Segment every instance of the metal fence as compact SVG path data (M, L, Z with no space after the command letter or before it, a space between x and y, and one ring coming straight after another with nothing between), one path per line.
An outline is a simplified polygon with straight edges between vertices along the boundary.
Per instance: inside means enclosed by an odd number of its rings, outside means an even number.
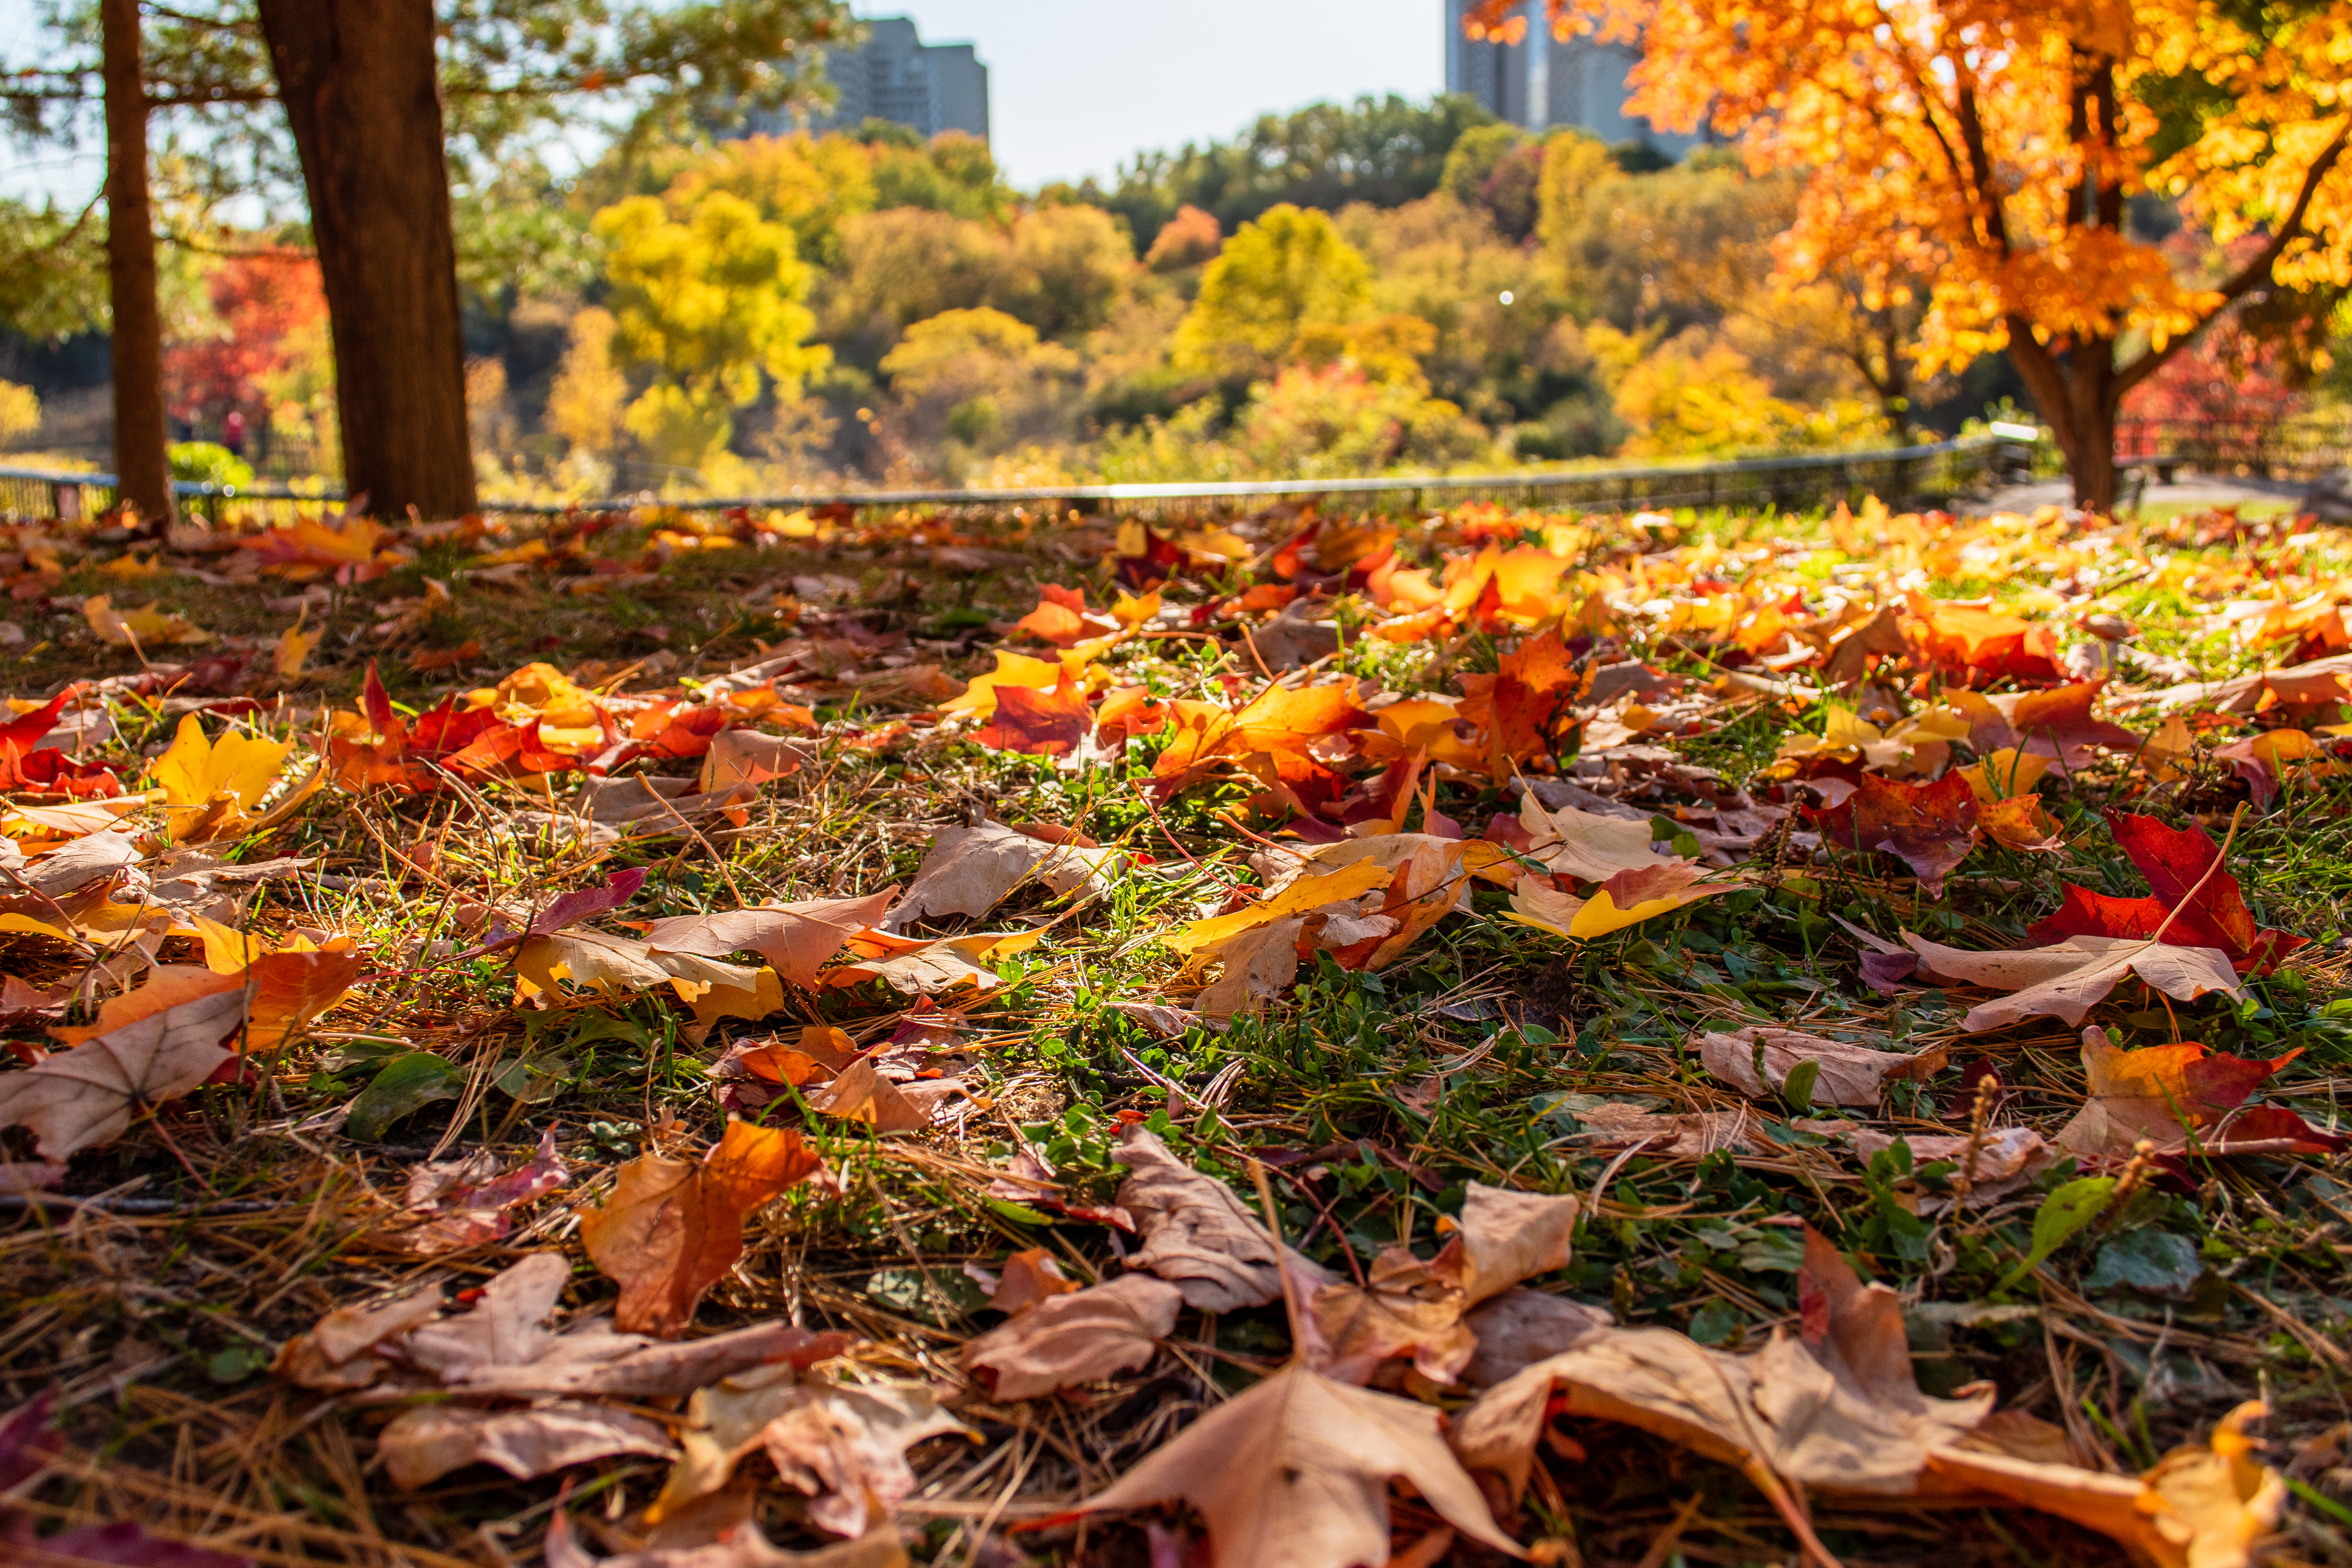
M1486 475L1138 484L1079 484L1017 489L863 490L718 498L677 498L648 493L572 502L488 502L484 513L551 515L658 506L691 510L848 508L982 510L1040 508L1155 515L1242 511L1276 501L1318 498L1375 510L1414 510L1474 502L1624 510L1724 506L1790 508L1878 496L1888 500L1947 496L2013 473L2025 460L2027 443L1993 434L1903 447L1762 458L1708 463L1523 471ZM0 468L0 514L22 520L89 518L112 505L114 476ZM340 488L260 483L236 489L181 481L173 487L184 506L215 520L256 512L272 521L340 497Z
M2273 419L2119 420L2116 443L2116 457L2137 466L2183 468L2216 475L2306 479L2352 460L2352 419L2330 413Z

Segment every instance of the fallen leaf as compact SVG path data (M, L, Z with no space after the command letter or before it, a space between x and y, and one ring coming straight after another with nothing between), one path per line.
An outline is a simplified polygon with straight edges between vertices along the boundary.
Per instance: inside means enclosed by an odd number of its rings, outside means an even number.
M2153 938L2160 929L2168 945L2218 949L2227 954L2239 973L2267 973L2308 939L2258 927L2233 874L2214 867L2221 850L2200 826L2173 829L2152 816L2109 811L2106 819L2115 841L2150 883L2152 897L2121 898L2095 892L2072 884L2061 884L2064 901L2056 912L2028 928L2032 941L2046 943L2072 937Z
M654 1421L601 1405L558 1402L526 1409L494 1412L447 1405L422 1405L404 1411L377 1436L377 1451L394 1485L407 1490L421 1487L468 1464L486 1463L524 1480L599 1458L629 1453L667 1458L677 1452L666 1429Z
M1475 1342L1475 1352L1462 1371L1462 1381L1473 1388L1485 1389L1538 1362L1576 1348L1613 1326L1614 1319L1607 1310L1534 1289L1515 1287L1493 1296L1465 1314L1463 1322Z
M180 644L204 644L212 640L211 635L177 615L160 611L155 601L137 609L118 612L111 607L109 595L92 595L80 605L90 631L108 646L150 648Z
M791 1552L774 1547L749 1520L734 1522L709 1542L690 1546L661 1546L597 1557L582 1551L573 1541L562 1509L557 1508L542 1542L544 1568L907 1568L908 1561L895 1524L885 1523L856 1539L808 1552Z
M1183 1164L1150 1131L1139 1125L1129 1127L1113 1157L1131 1171L1118 1191L1116 1204L1132 1216L1142 1245L1125 1260L1129 1269L1146 1270L1177 1286L1187 1304L1202 1310L1222 1312L1265 1305L1283 1295L1274 1242L1228 1186Z
M1630 820L1568 807L1548 811L1531 789L1522 796L1518 821L1529 838L1525 851L1552 873L1603 884L1622 871L1643 870L1674 863L1675 857L1661 857L1654 847L1652 832L1647 820Z
M961 1364L974 1373L993 1399L1003 1402L1029 1399L1143 1366L1158 1352L1159 1342L1171 1335L1184 1298L1178 1287L1149 1275L1129 1274L1091 1288L1047 1296L1032 1301L1011 1321L968 1342Z
M982 916L1032 877L1055 895L1098 898L1109 891L1110 879L1125 863L1118 851L1055 845L994 822L984 821L975 826L941 828L900 901L879 924L885 931L900 931L918 921L950 914Z
M872 1058L859 1058L822 1088L810 1091L805 1098L809 1108L823 1114L872 1127L877 1132L916 1131L929 1126L932 1119L928 1111L909 1100L896 1084L880 1075Z
M744 1218L820 1166L818 1156L803 1149L797 1131L758 1128L730 1121L719 1143L698 1163L674 1161L651 1152L620 1168L611 1194L600 1207L581 1212L581 1237L593 1261L623 1287L614 1319L623 1330L674 1337L685 1331L702 1295L726 1273L741 1253Z
M793 775L817 756L816 743L807 739L769 734L750 729L730 728L712 737L696 785L699 793L717 796Z
M1620 870L1602 881L1589 900L1561 890L1557 878L1523 876L1513 889L1510 917L1516 921L1581 942L1621 930L1735 889L1734 882L1698 883L1700 869L1695 862L1653 858L1654 865Z
M1808 817L1818 825L1825 842L1857 850L1891 852L1911 868L1927 897L1940 897L1945 879L1977 844L1979 807L1968 780L1951 773L1928 784L1919 785L1864 773L1853 792L1832 810L1808 809Z
M221 1044L244 1019L242 988L194 997L91 1037L16 1073L0 1074L0 1126L21 1125L35 1130L41 1157L58 1161L83 1148L110 1142L129 1130L135 1113L172 1100L200 1085L233 1056Z
M920 1383L837 1384L800 1380L788 1365L740 1373L697 1393L688 1405L688 1423L681 1434L682 1455L656 1506L656 1517L667 1517L725 1485L737 1462L753 1451L765 1450L782 1480L814 1500L809 1506L810 1521L839 1536L856 1537L868 1528L870 1509L883 1518L915 1489L915 1478L904 1456L908 1447L937 1436L979 1436L940 1407L931 1387Z
M1708 1072L1756 1100L1780 1092L1792 1069L1807 1060L1816 1064L1817 1075L1811 1099L1814 1103L1876 1107L1887 1079L1925 1079L1944 1069L1949 1048L1938 1045L1914 1055L1879 1050L1806 1033L1767 1026L1750 1026L1728 1033L1702 1033L1697 1042L1702 1064Z
M494 1159L487 1170L479 1169L478 1159L450 1163L425 1163L412 1168L403 1201L404 1210L423 1219L397 1232L399 1244L411 1252L428 1257L503 1239L512 1228L511 1209L562 1187L571 1175L556 1151L552 1127L545 1130L531 1157L510 1171L498 1173Z
M2081 1047L2089 1094L2081 1110L2051 1141L2060 1148L2088 1159L2128 1159L2139 1140L2150 1141L2158 1154L2190 1151L2214 1155L2257 1153L2331 1153L2352 1141L2310 1128L2284 1107L2266 1106L2235 1116L2251 1094L2301 1052L2266 1060L2221 1056L2195 1042L2126 1050L2114 1047L2103 1028L2085 1028Z
M707 915L672 917L656 921L646 930L645 942L654 953L685 953L718 959L738 952L758 952L784 979L806 990L816 986L822 967L842 950L852 935L882 918L899 890L894 885L878 893L846 899L821 899L746 908Z
M1206 1414L1069 1516L1142 1509L1181 1500L1198 1511L1208 1530L1213 1560L1223 1568L1350 1568L1391 1561L1389 1483L1406 1481L1426 1507L1460 1533L1511 1558L1527 1554L1496 1526L1475 1484L1444 1447L1440 1413L1426 1405L1331 1381L1295 1363Z
M1008 684L996 688L994 708L987 722L974 731L971 739L988 748L1050 758L1068 756L1085 742L1095 725L1085 688L1074 682L1066 668L1053 687L1040 689Z
M1022 1249L1010 1255L992 1292L989 1306L993 1310L1015 1316L1057 1295L1076 1291L1082 1288L1062 1273L1053 1255L1042 1247Z
M2217 992L2238 997L2242 993L2226 953L2213 948L2179 946L2147 940L2075 936L2055 944L2023 950L1969 952L1939 945L1906 931L1902 940L1921 957L1918 973L1950 984L1975 984L2013 994L1974 1005L1962 1023L1970 1033L1999 1028L2034 1016L2053 1015L2070 1025L2080 1025L2088 1010L2130 974L2167 994L2184 1001Z

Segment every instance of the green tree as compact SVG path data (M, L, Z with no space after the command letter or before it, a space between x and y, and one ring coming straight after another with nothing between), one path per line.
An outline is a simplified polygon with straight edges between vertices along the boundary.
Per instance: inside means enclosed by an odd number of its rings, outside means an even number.
M1371 269L1363 256L1343 239L1328 215L1284 204L1236 230L1203 272L1198 296L1176 333L1172 354L1179 370L1225 376L1258 374L1283 362L1308 323L1344 324L1361 315L1370 301Z
M797 397L803 376L831 363L828 350L806 344L815 319L803 304L812 278L786 226L762 221L751 204L723 191L702 195L685 222L676 221L654 197L634 197L597 214L593 228L612 247L607 267L617 344L624 353L652 365L655 378L624 416L628 430L662 460L685 468L704 468L723 452L733 433L733 413L759 397L762 370L774 380L782 398Z
M990 303L1033 326L1042 336L1059 339L1094 330L1105 322L1139 270L1133 247L1123 226L1107 212L1087 205L1055 205L1025 212L1013 226L1005 265L990 294Z
M905 451L937 451L943 460L934 465L937 477L952 479L963 457L1003 450L1018 443L1059 436L1073 411L1081 371L1078 356L1065 346L1042 340L1033 326L996 309L983 308L951 310L913 324L880 363L898 403L887 423L889 438Z

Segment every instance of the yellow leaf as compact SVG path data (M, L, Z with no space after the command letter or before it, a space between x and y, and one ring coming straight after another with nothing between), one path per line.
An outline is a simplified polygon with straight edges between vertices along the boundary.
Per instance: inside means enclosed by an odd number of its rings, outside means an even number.
M1066 670L1075 683L1088 673L1089 655L1041 659L1001 649L995 651L996 669L975 678L961 695L940 705L942 713L962 713L984 720L993 715L996 705L995 688L1016 687L1036 689L1055 689Z
M1269 899L1235 912L1195 921L1161 940L1179 953L1191 953L1244 931L1271 921L1359 897L1388 885L1394 873L1367 859L1320 875L1302 877Z
M302 621L299 617L296 625L287 629L278 639L274 655L276 670L282 679L292 679L299 676L310 655L323 633L302 631Z
M204 915L191 916L191 923L201 937L206 967L217 974L232 974L243 973L254 961L271 951L265 939L234 930Z
M210 635L176 615L160 612L153 601L142 608L118 613L111 606L109 595L100 595L86 600L81 607L92 632L110 646L148 647L177 644L200 644L211 641Z
M206 808L224 796L235 811L217 814L232 820L250 810L273 784L293 744L227 731L216 742L208 740L195 714L184 716L172 746L151 766L149 777L163 792L170 834L178 838L206 816Z
M2051 764L2052 759L2012 747L1995 750L1976 764L1958 770L1980 805L2028 794Z

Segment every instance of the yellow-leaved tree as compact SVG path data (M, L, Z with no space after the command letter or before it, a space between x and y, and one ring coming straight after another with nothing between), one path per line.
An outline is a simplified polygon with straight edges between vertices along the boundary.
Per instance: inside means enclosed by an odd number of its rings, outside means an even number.
M1370 302L1371 270L1369 261L1342 237L1328 215L1283 203L1239 227L1203 270L1198 295L1174 337L1173 360L1180 372L1234 378L1263 375L1288 358L1306 327L1346 325L1363 314Z
M733 412L758 399L763 370L786 401L797 396L803 377L830 363L830 350L806 342L815 321L805 304L812 270L798 259L791 229L761 219L751 202L716 188L699 195L683 221L676 220L655 197L632 197L597 213L593 227L611 247L606 265L614 324L614 343L624 354L652 366L653 381L627 407L623 423L660 462L703 471L723 461L733 430Z
M1894 291L1907 273L1933 279L1913 356L1927 374L2006 349L2065 455L2078 502L2105 509L2116 497L2113 433L2120 399L2250 292L2352 278L2352 177L2339 166L2352 123L2344 62L2352 57L2352 7L2335 0L2272 6L2167 0L1546 0L1555 32L1641 41L1632 110L1676 129L1702 123L1742 139L1752 168L1790 172L1803 181L1798 217L1776 257L1784 281L1799 285L1843 268ZM2130 224L2129 201L2142 192L2170 199L2222 242L2258 236L2250 254L2219 279L2186 279ZM1503 26L1507 0L1487 0L1471 15L1473 27Z

